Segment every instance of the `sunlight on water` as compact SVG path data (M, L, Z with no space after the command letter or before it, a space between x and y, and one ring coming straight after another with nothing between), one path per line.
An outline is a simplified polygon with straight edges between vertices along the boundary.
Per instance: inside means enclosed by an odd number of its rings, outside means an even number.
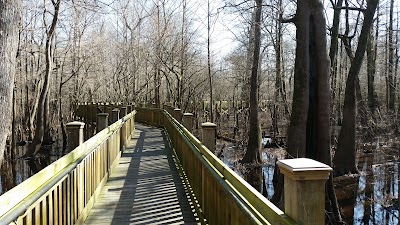
M268 196L267 195L268 200L272 198L274 193L273 178L275 166L275 156L274 156L271 154L267 154L266 152L262 152L262 157L265 163L263 167L262 171L264 175L265 182Z
M357 193L356 201L354 209L354 224L363 224L362 222L364 215L364 207L365 201L366 177L367 176L366 169L367 165L366 161L364 165L362 171L360 171L359 183L358 185L359 187Z

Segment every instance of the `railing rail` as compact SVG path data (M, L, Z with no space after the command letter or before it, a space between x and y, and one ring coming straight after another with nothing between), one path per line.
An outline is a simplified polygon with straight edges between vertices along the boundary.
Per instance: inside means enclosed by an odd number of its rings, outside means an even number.
M108 178L109 173L113 169L121 155L121 150L132 133L134 129L135 110L105 129L101 131L66 155L12 189L0 196L0 224L55 224L66 225L83 223L94 202Z
M269 224L292 225L297 224L283 212L273 204L222 162L182 125L164 110L143 108L136 108L137 112L137 121L159 126L163 126L167 131L173 147L188 178L191 187L201 208L200 214L206 218L208 224Z

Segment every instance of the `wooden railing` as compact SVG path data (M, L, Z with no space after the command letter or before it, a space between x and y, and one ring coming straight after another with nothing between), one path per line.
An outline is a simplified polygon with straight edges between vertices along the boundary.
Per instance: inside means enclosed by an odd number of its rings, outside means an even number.
M134 129L135 110L105 129L104 129L72 151L14 188L0 196L0 224L35 224L39 225L52 224L66 225L83 223L92 207L102 188L106 182L111 171L115 166L121 155L121 150L132 133Z
M222 162L182 125L168 113L164 110L156 109L136 108L137 112L136 119L139 122L144 122L152 125L165 127L172 145L178 157L181 165L186 175L193 193L192 198L199 206L198 213L200 217L205 219L208 224L258 224L291 225L297 224L293 220L256 190Z

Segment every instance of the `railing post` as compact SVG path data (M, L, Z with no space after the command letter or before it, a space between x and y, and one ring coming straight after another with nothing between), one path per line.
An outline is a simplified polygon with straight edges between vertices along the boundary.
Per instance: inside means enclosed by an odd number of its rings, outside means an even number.
M173 112L174 112L174 113L173 117L179 122L181 122L182 117L181 110L182 109L176 108L175 108Z
M122 118L126 116L127 114L127 107L121 107L120 112L120 113L119 117Z
M126 139L127 127L127 122L129 121L124 121L124 124L122 124L120 135L120 146L122 153L125 149L125 146L127 138ZM121 107L120 114L120 118L124 118L126 116L127 108L128 107Z
M112 110L111 119L112 123L114 123L119 120L119 116L120 110L117 108L116 108Z
M291 217L298 225L308 225L325 224L324 220L325 218L325 183L329 176L332 168L324 164L314 160L305 158L297 158L295 159L291 159L281 160L277 162L281 172L284 176L284 197L285 213Z
M127 114L131 113L133 110L132 109L132 105L127 105Z
M67 123L66 126L68 141L68 148L70 152L84 142L84 135L83 130L85 123L77 121L75 121L73 122Z
M100 110L104 113L106 112L106 107L104 103L100 103L100 107L99 105Z
M109 113L107 114L111 115L112 109L110 103L107 102L105 105L105 113Z
M209 122L204 122L206 123L202 123L202 142L211 152L215 153L216 147L216 127L217 125L213 123Z
M184 113L183 116L182 121L183 119L183 124L188 131L191 132L192 132L193 120L193 114L191 113Z
M108 118L109 114L107 113L100 113L98 114L97 115L97 120L96 129L97 133L98 133L107 127L108 127Z

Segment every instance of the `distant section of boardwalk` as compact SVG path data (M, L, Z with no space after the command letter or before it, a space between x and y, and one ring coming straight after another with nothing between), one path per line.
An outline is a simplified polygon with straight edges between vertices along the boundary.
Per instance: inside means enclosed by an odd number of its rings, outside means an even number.
M181 178L176 162L164 133L162 129L153 128L137 124L135 134L122 156L119 163L114 170L84 224L138 224L142 225L149 224L198 224L190 199Z

